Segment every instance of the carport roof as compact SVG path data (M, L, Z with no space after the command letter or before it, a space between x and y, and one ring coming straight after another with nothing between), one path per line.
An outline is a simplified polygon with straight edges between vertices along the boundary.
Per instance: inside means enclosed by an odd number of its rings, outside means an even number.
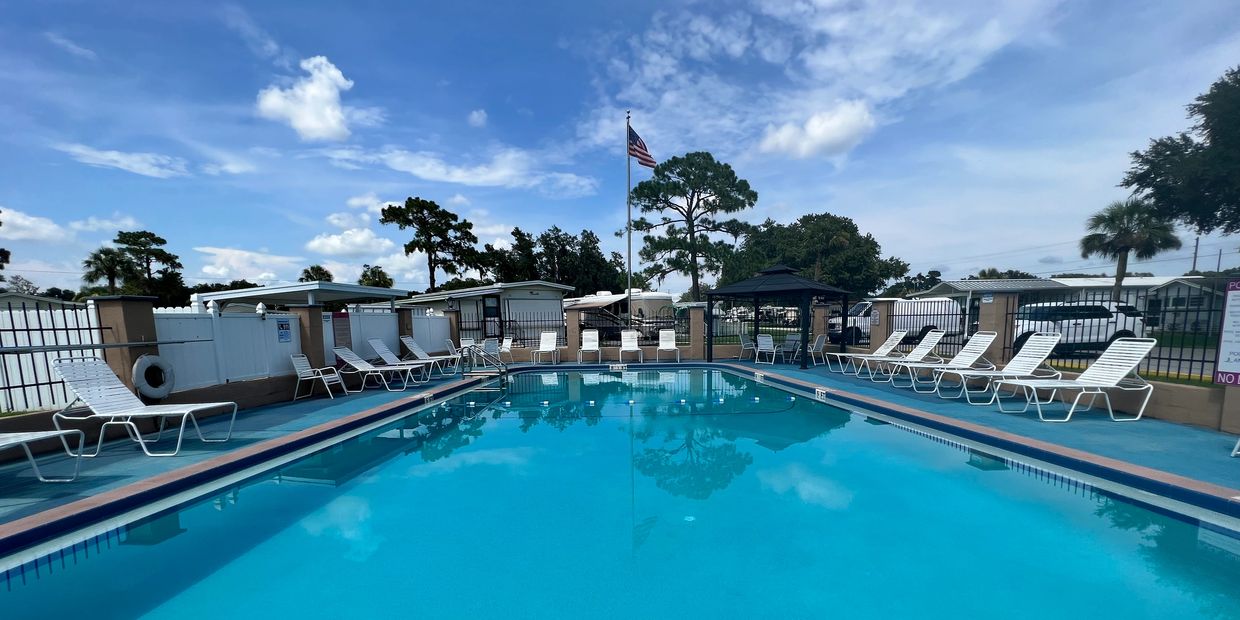
M408 290L367 286L353 284L315 281L310 282L249 288L206 293L197 293L191 296L191 302L206 304L213 300L219 305L229 302L263 303L269 305L321 304L327 302L343 302L373 300L377 299L394 300L408 296Z

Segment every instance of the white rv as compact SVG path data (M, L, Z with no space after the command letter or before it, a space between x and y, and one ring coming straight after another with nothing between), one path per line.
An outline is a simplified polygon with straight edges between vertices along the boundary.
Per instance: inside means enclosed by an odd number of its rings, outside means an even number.
M852 344L868 342L873 316L873 306L875 301L893 301L893 308L891 329L908 331L907 342L916 342L932 329L942 329L948 334L964 334L964 314L959 302L945 297L915 299L879 298L858 302L847 311L847 329L843 328L842 317L834 316L827 321L830 342L846 342Z
M659 329L669 329L674 327L675 319L674 296L670 293L633 289L627 292L598 291L597 293L575 298L565 298L562 305L565 310L573 309L581 311L581 329L597 329L605 340L618 338L620 332L629 325L629 301L631 292L632 306L632 326L647 337L653 337Z

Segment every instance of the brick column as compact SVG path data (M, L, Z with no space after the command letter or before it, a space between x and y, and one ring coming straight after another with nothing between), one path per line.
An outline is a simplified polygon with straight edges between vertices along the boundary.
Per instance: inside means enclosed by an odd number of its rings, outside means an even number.
M569 362L576 362L579 349L581 345L580 310L574 309L565 310L565 323L566 343L567 347L562 353L562 361Z
M985 357L994 363L1001 366L1009 361L1012 352L1010 347L1015 336L1013 322L1010 317L1015 311L1019 302L1019 294L1011 293L995 293L984 295L979 306L978 331L993 331L997 333L997 337L987 351Z
M318 368L326 366L323 320L323 306L318 304L290 305L288 310L299 318L299 328L301 352L306 356L313 367Z
M706 356L705 329L705 308L699 307L691 307L688 309L689 315L689 320L690 342L688 351L683 353L685 359L696 360L704 360Z
M894 309L894 301L887 300L873 302L869 319L869 353L875 350L893 333L893 323L892 316ZM844 316L845 326L849 317ZM866 317L861 317L863 321Z
M153 302L158 298L142 296L108 296L93 298L105 343L156 342L157 338L153 313ZM146 346L111 348L104 350L105 360L113 371L130 389L134 388L132 377L132 368L136 359L145 354L158 355L158 346Z

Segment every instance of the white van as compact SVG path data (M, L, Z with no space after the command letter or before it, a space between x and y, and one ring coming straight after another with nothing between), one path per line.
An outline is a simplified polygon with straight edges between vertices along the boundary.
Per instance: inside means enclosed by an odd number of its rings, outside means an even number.
M868 342L874 302L893 301L892 329L908 331L907 343L919 341L926 333L934 329L942 329L948 334L962 334L964 330L964 314L961 306L957 301L944 297L911 299L891 298L877 298L859 302L848 310L847 331L842 328L843 322L839 316L828 319L828 338L833 343L844 341L851 344Z
M1063 335L1055 351L1062 353L1085 351L1102 351L1117 338L1145 336L1145 323L1142 313L1133 306L1114 302L1052 302L1028 304L1019 307L1014 323L1014 351L1018 351L1032 334L1038 332L1057 332Z

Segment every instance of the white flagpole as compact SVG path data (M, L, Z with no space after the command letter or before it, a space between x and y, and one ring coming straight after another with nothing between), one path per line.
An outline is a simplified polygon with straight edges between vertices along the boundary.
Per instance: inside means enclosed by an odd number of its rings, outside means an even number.
M627 228L628 259L626 292L628 303L628 326L631 330L633 313L632 306L632 219L631 196L631 155L629 149L631 112L626 110L625 152L626 156L626 202L628 223Z

